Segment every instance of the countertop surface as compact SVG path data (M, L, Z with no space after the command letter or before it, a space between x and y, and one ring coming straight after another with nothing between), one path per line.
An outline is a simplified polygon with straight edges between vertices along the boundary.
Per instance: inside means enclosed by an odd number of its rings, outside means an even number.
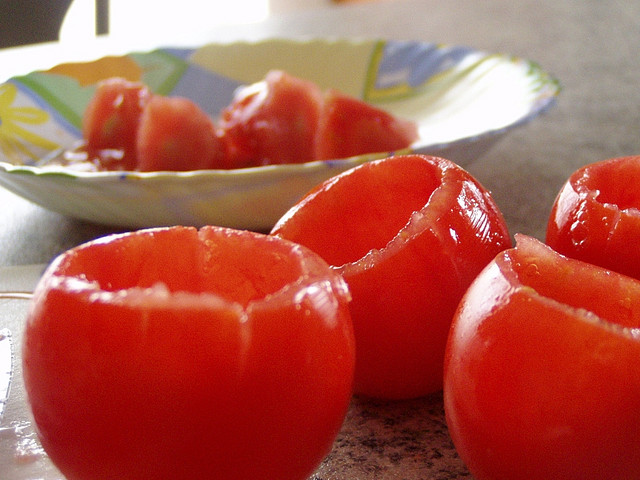
M465 167L491 191L513 233L524 233L543 240L551 204L568 175L578 167L598 160L640 153L640 88L640 58L636 52L640 41L640 1L529 0L499 1L380 0L353 4L320 4L270 17L258 23L223 27L197 32L169 31L164 45L201 44L210 41L254 40L271 37L375 37L416 40L469 46L488 51L509 53L535 61L561 81L562 89L555 106L541 116L511 132L491 150ZM425 399L396 403L375 402L355 399L334 450L312 479L316 480L371 479L445 479L472 478L456 455L447 433L439 393ZM75 220L50 212L0 188L0 289L28 288L36 281L39 270L28 265L46 263L65 249L120 229ZM54 44L0 51L0 65L15 65L15 72L0 71L5 78L29 68L45 68L64 60L106 53L150 47L141 40L104 39L93 46L61 51ZM0 328L19 327L24 311L24 302L15 300L0 300ZM0 478L27 480L40 477L12 473L13 477L1 475L10 458L0 458ZM0 426L0 442L17 433L5 418ZM24 415L17 406L14 415Z

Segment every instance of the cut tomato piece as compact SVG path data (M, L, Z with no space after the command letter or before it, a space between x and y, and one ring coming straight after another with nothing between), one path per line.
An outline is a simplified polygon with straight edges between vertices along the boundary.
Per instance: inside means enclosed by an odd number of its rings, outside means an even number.
M84 115L83 134L87 145L67 155L70 162L87 162L100 170L181 171L215 168L228 169L277 164L301 163L322 159L333 159L368 153L391 152L406 148L418 137L415 122L400 119L359 99L330 90L326 94L314 83L279 70L267 72L264 80L239 88L230 103L221 113L216 125L198 105L185 98L154 96L145 85L118 78L112 78L100 84Z
M195 228L173 227L112 236L69 250L53 262L39 282L28 314L23 352L23 366L28 397L43 447L65 476L71 479L166 480L271 478L305 480L329 451L343 421L351 397L355 356L353 333L348 309L349 293L343 280L317 255L306 248L272 236L215 227Z
M520 479L551 479L618 480L634 478L640 470L640 449L637 440L640 436L640 372L637 367L640 360L640 281L561 255L532 238L517 234L515 248L499 254L476 279L465 295L454 318L447 347L444 384L444 404L449 431L460 456L477 480Z
M489 193L468 173L450 161L433 157L414 155L393 157L364 164L328 180L312 191L288 212L273 228L272 234L295 241L316 251L346 279L352 295L351 311L356 337L356 393L388 398L407 398L425 395L441 388L444 351L449 327L456 306L471 281L497 253L511 244L504 219Z
M418 137L417 127L414 122L398 118L383 110L356 98L341 93L335 90L329 90L325 97L321 113L316 140L316 159L338 159L362 154L384 152L390 153L409 147Z
M307 162L314 159L314 144L322 98L322 91L312 82L292 76L282 71L275 70L267 73L263 81L240 88L229 106L222 112L219 124L229 148L229 162L237 168L260 165Z
M640 156L611 159L587 165L575 171L566 182L553 205L547 228L546 243L562 254L613 270L640 279L640 249L635 247L640 235Z
M93 96L86 108L83 117L82 129L87 149L91 155L98 155L90 153L102 150L122 150L122 154L117 156L122 159L119 168L130 170L134 168L136 161L136 156L135 148L138 126L142 110L152 95L147 87L141 83L128 81L122 78L114 77L99 83ZM111 168L115 168L112 164Z
M219 168L225 167L225 148L217 133L213 120L194 102L186 98L154 96L146 105L141 116L137 139L137 171L180 171Z

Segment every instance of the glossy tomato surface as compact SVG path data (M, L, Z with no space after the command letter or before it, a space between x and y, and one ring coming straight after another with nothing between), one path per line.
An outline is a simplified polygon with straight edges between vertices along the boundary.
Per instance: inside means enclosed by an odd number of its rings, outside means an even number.
M529 237L516 236L516 247L499 254L476 279L462 300L453 322L446 354L444 386L444 405L449 430L457 451L477 480L566 480L617 480L638 478L640 470L640 368L640 281L589 264L562 256L540 242Z
M636 247L640 239L640 156L609 159L584 166L573 173L561 190L553 206L547 229L546 243L562 254L611 269L640 279L640 249Z
M344 418L353 388L354 342L345 283L322 259L304 247L270 236L213 227L200 229L173 227L107 237L66 252L49 267L37 287L27 320L23 354L25 382L37 429L46 452L69 480L130 479L306 479L328 452Z
M350 305L356 338L356 393L382 398L412 398L441 389L444 350L450 322L459 300L472 280L497 253L512 245L504 220L489 192L464 170L446 159L417 155L392 157L364 164L326 181L307 195L275 225L272 234L295 241L316 251L344 277L354 298Z
M261 165L306 162L314 159L315 138L322 101L322 93L318 86L311 82L291 75L283 71L274 70L267 73L262 81L242 87L237 91L231 103L222 111L219 125L228 147L229 163L235 168Z

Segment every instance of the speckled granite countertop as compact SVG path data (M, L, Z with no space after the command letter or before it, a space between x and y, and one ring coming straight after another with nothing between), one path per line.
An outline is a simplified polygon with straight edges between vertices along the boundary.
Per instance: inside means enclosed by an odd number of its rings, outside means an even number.
M388 402L359 398L353 400L343 428L336 441L332 452L313 476L311 480L367 480L371 479L426 480L472 479L472 477L456 453L447 431L443 410L442 395L438 393L421 399L397 402Z

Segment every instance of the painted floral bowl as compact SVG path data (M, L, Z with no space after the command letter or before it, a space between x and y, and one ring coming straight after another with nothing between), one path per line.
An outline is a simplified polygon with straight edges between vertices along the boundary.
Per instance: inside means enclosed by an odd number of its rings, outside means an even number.
M472 48L409 41L330 39L292 40L273 39L252 43L211 44L195 48L170 48L99 59L93 62L68 64L14 78L0 85L0 184L15 193L50 210L92 222L131 228L181 224L197 226L211 224L265 231L309 189L329 177L367 161L397 153L417 152L443 156L464 166L482 154L509 130L534 118L554 103L559 90L558 81L531 61L507 55L482 52ZM276 68L313 81L323 88L335 88L380 107L392 114L417 121L420 138L403 152L382 152L342 159L231 170L204 170L184 172L84 172L47 163L49 159L81 140L81 117L98 81L114 75L144 82L157 94L188 96L214 117L229 103L236 88L262 79L268 70Z

